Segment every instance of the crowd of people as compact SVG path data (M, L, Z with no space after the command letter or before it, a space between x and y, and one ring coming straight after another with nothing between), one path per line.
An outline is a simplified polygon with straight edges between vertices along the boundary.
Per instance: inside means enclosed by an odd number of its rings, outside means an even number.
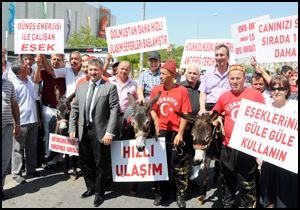
M107 179L111 175L110 158L110 144L121 137L123 125L133 111L126 94L131 93L136 101L143 103L152 99L161 91L160 100L151 107L151 116L155 125L156 132L159 137L165 137L169 179L168 181L158 181L154 182L155 196L153 205L160 206L173 196L179 208L185 208L194 151L192 142L191 125L188 121L176 115L174 111L199 115L216 110L221 117L217 120L224 122L224 135L219 162L214 167L216 179L220 178L222 187L221 201L224 208L241 207L253 208L258 207L298 207L298 176L294 173L239 151L228 146L232 135L236 113L243 98L283 110L293 115L298 114L298 70L286 65L282 67L280 75L272 76L252 57L253 75L251 79L251 87L246 87L246 71L244 66L239 64L229 65L230 53L228 46L222 44L215 47L215 66L209 70L200 78L202 71L196 64L188 66L181 82L179 78L175 60L170 57L163 64L159 51L150 52L148 58L149 70L142 71L137 82L130 77L131 63L125 60L114 63L112 73L107 71L112 59L109 53L105 61L76 51L71 52L69 62L70 66L65 66L63 54L52 54L49 63L45 55L21 55L19 60L13 63L6 61L6 49L2 49L2 192L2 200L9 198L3 189L6 175L10 171L15 182L21 184L26 182L23 173L23 167L27 176L41 177L41 172L36 170L41 165L47 170L56 165L63 155L49 150L49 134L54 132L56 120L58 100L55 95L55 87L63 95L67 97L75 96L71 103L69 122L69 137L79 139L79 157L72 156L72 164L79 166L87 189L80 198L95 196L94 206L98 207L104 202ZM76 169L71 174L78 176ZM182 154L178 154L177 148L182 150ZM68 175L68 168L63 171Z

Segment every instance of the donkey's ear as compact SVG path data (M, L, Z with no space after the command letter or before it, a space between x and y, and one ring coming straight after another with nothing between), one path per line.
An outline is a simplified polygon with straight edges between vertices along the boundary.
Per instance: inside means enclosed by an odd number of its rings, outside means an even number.
M74 93L70 95L67 99L67 103L69 103L70 105L70 103L76 95L76 92L74 92Z
M157 102L162 92L163 91L159 91L154 97L150 102L149 100L150 107L155 103Z
M131 95L128 91L127 95L130 106L132 106L134 109L135 105L135 99L132 94Z
M215 121L218 117L219 115L217 111L215 110L213 110L212 114L210 116L210 120L211 122Z
M187 120L188 122L193 123L196 121L197 117L197 114L196 116L188 113L189 114L183 114L185 113L175 111L176 114L182 118Z
M55 93L57 102L59 102L59 101L61 97L60 92L56 85L55 84L54 89Z
M152 105L157 102L162 92L163 91L159 91L154 97L154 98L147 103L146 108L147 112L151 109Z

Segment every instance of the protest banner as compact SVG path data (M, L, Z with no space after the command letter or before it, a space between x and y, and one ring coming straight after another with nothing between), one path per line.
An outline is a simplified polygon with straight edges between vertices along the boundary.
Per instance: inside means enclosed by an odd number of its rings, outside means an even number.
M259 63L286 62L298 61L298 15L294 15L296 16L291 16L273 19L268 20L264 20L257 22L255 29L255 36L256 54L256 58Z
M52 151L65 154L79 156L79 142L77 138L73 139L72 139L69 137L64 136L56 134L50 133L49 138L49 149Z
M244 58L249 58L256 55L255 38L255 26L258 21L270 19L270 15L267 15L259 17L252 19L251 19L234 24L231 25L231 31L234 49L235 58L237 59Z
M187 68L188 65L193 64L197 65L202 69L208 69L212 68L215 64L215 46L222 44L224 44L228 46L230 50L230 64L234 64L235 62L234 50L233 45L232 39L189 39L191 40L186 40L181 62L180 68Z
M292 116L277 108L269 106L248 100L242 99L232 134L230 141L229 146L243 152L278 166L295 173L298 173L298 115Z
M149 181L168 180L168 169L166 155L165 138L160 137L158 140L151 138L146 140L146 146L143 152L139 152L136 147L136 140L127 140L113 141L111 147L111 151L113 182L140 182Z
M166 17L161 17L163 18L159 18L148 20L127 24L109 27L105 27L106 33L106 37L108 48L108 50L112 55L114 57L133 54L150 51L165 49L169 46L169 42L167 30Z
M64 19L15 19L14 38L14 54L51 54L55 53L64 54Z

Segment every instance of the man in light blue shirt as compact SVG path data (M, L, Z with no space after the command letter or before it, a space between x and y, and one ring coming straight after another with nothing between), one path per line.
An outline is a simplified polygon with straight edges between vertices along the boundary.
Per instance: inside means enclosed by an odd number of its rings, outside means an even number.
M144 102L148 100L149 100L151 92L154 86L160 84L160 71L161 61L161 57L158 51L153 51L152 53L151 51L148 60L149 66L149 70L144 70L146 71L141 72L139 79L137 91L138 97L138 101L142 101Z

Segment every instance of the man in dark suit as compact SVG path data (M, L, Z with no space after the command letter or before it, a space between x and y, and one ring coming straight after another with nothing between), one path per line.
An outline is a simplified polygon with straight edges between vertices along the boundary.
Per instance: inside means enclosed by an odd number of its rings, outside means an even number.
M103 63L96 59L91 59L88 64L88 73L90 77L90 81L80 85L76 93L76 97L72 104L69 124L69 134L71 138L75 138L77 122L79 118L78 126L79 136L79 157L82 171L87 188L87 191L83 193L81 197L85 198L95 194L94 206L96 207L100 205L104 202L105 184L108 170L108 165L107 161L111 143L116 133L117 124L119 109L120 109L118 95L116 86L106 82L102 79L103 69Z

